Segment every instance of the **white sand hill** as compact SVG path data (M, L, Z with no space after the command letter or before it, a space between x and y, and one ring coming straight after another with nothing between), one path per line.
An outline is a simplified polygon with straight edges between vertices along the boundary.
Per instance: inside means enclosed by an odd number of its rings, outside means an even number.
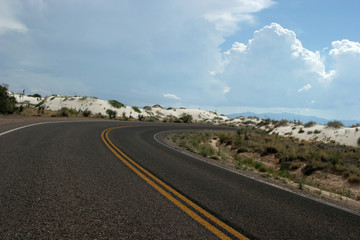
M147 117L155 116L160 119L172 116L178 118L185 114L189 114L193 117L193 121L197 122L202 121L206 121L208 120L216 123L223 122L230 119L228 117L219 115L213 112L195 109L164 109L160 107L151 107L151 109L143 109L139 108L140 113L136 112L132 107L128 106L117 108L113 107L108 101L95 98L91 97L74 97L54 96L50 96L42 99L26 96L21 97L20 95L16 94L14 95L19 103L24 103L34 105L38 104L42 102L41 105L45 107L45 109L57 111L64 107L71 109L82 111L86 110L90 110L94 114L107 115L105 111L109 109L117 112L117 116L123 116L137 118L140 116Z
M35 106L41 104L45 109L57 111L64 107L80 111L90 110L92 114L96 114L107 115L105 111L109 109L117 112L117 116L123 116L137 118L140 116L147 117L155 117L158 119L173 118L179 118L184 114L189 114L193 117L193 122L210 122L216 124L223 124L235 126L251 125L255 126L263 120L256 118L245 118L243 117L231 119L223 115L218 115L217 113L196 109L164 109L160 107L154 107L143 109L139 108L140 113L136 112L132 107L128 106L117 108L113 107L108 101L99 99L92 97L70 97L55 95L57 96L49 96L45 98L38 98L26 96L22 96L16 94L14 95L19 103ZM360 127L356 128L349 128L343 127L334 129L323 125L317 125L307 128L302 125L298 125L294 123L289 123L284 126L275 127L271 123L261 127L262 129L271 130L270 134L280 134L278 135L297 138L301 140L330 142L332 141L349 146L359 147L358 139L360 138Z

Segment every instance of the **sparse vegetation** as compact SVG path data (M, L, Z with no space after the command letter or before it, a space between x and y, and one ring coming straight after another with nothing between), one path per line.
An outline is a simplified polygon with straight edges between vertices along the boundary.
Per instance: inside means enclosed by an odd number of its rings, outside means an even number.
M339 128L344 127L343 123L339 121L335 121L337 120L333 121L329 121L326 125L327 127L332 128L337 128L335 129Z
M108 102L112 107L117 108L121 108L126 106L122 103L120 102L119 102L116 100L108 100Z
M275 178L278 176L294 179L296 178L294 171L300 169L304 177L310 176L315 172L320 171L344 177L350 183L360 183L360 148L350 147L329 143L300 141L293 138L284 137L276 135L268 135L266 132L255 127L246 126L238 128L234 133L229 131L214 133L188 133L178 134L178 137L185 141L185 148L190 148L202 155L210 156L215 155L218 159L234 161L235 167L243 169L244 168L256 170L260 172L266 172ZM270 168L262 163L262 159L270 155L279 160L277 166ZM213 153L211 152L203 153L210 143L211 139L217 139L217 150ZM249 160L250 155L252 160Z
M135 112L140 113L141 113L141 111L138 107L134 106L132 108Z

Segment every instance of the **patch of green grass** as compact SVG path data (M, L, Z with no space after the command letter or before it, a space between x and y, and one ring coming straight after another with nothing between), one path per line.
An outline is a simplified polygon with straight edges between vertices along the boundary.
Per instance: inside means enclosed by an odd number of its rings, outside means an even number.
M141 113L141 111L138 107L134 106L132 106L132 108L135 112L140 113Z
M121 108L126 106L122 103L120 102L119 102L116 100L108 100L108 102L112 107L117 108Z
M199 146L199 154L205 157L214 155L215 151L215 149L209 144L206 143Z

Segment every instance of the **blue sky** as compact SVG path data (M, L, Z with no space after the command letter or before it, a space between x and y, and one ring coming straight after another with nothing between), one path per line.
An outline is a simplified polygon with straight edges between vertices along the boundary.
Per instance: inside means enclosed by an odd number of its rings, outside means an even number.
M29 93L97 96L102 99L116 99L126 104L139 106L160 104L164 106L198 108L217 111L225 114L245 111L264 112L287 112L336 119L360 119L360 2L355 0L311 0L287 0L281 1L259 0L200 0L196 1L186 0L135 0L131 1L119 0L0 0L0 82L10 84L10 91L19 92L25 89Z

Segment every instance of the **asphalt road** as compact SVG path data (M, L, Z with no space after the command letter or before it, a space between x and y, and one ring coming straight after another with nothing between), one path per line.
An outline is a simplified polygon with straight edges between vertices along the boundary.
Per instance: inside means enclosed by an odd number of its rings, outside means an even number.
M222 234L234 239L244 236L251 239L360 239L360 216L268 185L208 164L167 148L154 140L154 134L165 130L210 127L192 125L170 124L107 122L69 122L45 124L25 128L0 136L0 239L218 239L217 230ZM109 127L138 125L134 127L127 127L104 131ZM228 230L233 229L235 233Z

